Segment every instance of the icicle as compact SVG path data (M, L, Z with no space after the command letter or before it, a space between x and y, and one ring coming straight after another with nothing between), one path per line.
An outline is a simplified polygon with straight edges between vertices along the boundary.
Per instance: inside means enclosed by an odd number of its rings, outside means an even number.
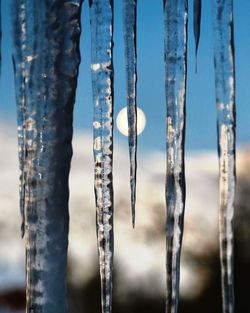
M1 68L2 56L1 51L2 37L2 13L1 4L1 0L0 1L0 74L1 72Z
M133 228L135 224L135 213L136 191L136 175L137 161L136 157L137 147L137 121L136 84L137 80L136 61L136 18L137 0L124 0L124 29L125 51L125 57L127 77L127 94L128 128L129 132L128 137L129 148L130 162L130 176L131 198L132 220Z
M179 282L180 258L183 232L185 201L185 184L184 161L185 120L186 81L186 66L187 32L187 0L164 0L165 43L165 61L166 79L165 83L166 93L167 115L167 163L166 186L166 203L167 209L166 232L166 243L167 253L166 258L167 280L167 288L166 313L177 313L179 294Z
M105 313L111 312L112 306L112 280L113 258L113 180L112 176L113 144L113 65L112 58L113 36L113 0L89 0L90 8L91 33L92 45L92 78L94 109L94 150L95 172L96 219L99 260L101 283L101 290L102 312Z
M19 154L21 174L21 206L25 226L26 248L26 313L67 313L66 288L66 278L68 231L68 177L72 152L71 142L72 136L72 115L80 58L79 52L80 18L81 1L36 1L12 0L14 44L14 57L18 118Z
M14 46L18 47L15 51L15 57L13 57L14 72L15 76L16 86L17 117L18 131L18 145L19 161L20 177L19 182L20 204L20 209L22 218L21 227L21 235L23 238L25 230L24 226L25 222L25 179L26 175L25 170L26 170L25 163L25 117L26 113L25 92L25 64L24 57L26 46L26 6L24 5L25 1L24 0L20 0L17 6L13 5L13 9L12 13L14 18L13 28L14 40Z
M197 71L197 56L199 43L200 35L201 14L201 8L202 4L201 0L193 0L193 25L195 41L195 48L196 66L196 73Z
M219 221L220 245L221 271L222 279L223 313L234 313L233 251L233 242L234 238L233 227L235 188L235 122L236 124L235 109L234 56L233 21L233 0L214 0L213 24L214 28L214 55L215 77L217 115L218 142L220 177L220 198Z

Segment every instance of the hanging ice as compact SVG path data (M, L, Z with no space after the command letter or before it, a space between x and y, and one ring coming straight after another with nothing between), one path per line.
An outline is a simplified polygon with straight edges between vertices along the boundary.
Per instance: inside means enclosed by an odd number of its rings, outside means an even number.
M94 150L95 172L96 221L101 284L102 313L110 313L112 308L112 280L113 258L113 181L112 174L113 152L113 65L112 58L113 36L113 0L90 0L91 42L92 40L92 80L94 107Z
M129 145L130 165L130 176L131 198L132 220L133 228L135 224L135 213L136 191L136 173L137 161L136 157L137 151L137 112L136 93L137 95L136 86L137 79L136 62L136 18L137 0L124 0L124 29L125 51L125 57L127 80L127 100L128 122L128 141Z
M179 293L179 281L180 259L183 231L185 200L185 184L184 161L185 118L186 80L187 23L187 0L164 0L164 6L165 38L165 61L166 79L165 83L166 93L167 117L167 163L166 186L166 205L167 209L166 232L166 245L167 251L166 258L167 280L167 288L166 313L173 313L177 312Z
M12 0L14 47L14 57L18 120L19 154L21 174L20 193L20 198L26 242L26 312L33 313L67 313L66 288L66 277L68 234L68 177L72 152L71 142L72 136L72 115L80 58L79 53L80 15L81 1L42 1Z
M1 53L1 48L2 34L2 15L1 4L1 0L0 1L0 74L1 72L1 60L2 62L1 58L2 60Z
M195 47L196 65L196 72L197 70L197 56L199 43L200 35L201 14L201 7L202 3L201 0L193 0L193 25L195 41Z
M27 42L26 35L26 9L25 0L18 2L16 6L13 0L13 33L15 50L13 60L16 88L17 115L18 145L19 160L20 178L19 186L20 200L20 209L22 218L21 229L21 233L22 237L24 236L25 212L25 182L26 178L25 155L25 118L26 112L25 89L25 51Z
M220 243L221 273L222 277L223 313L234 313L234 292L233 269L233 242L234 238L233 229L234 205L235 193L235 121L236 123L235 111L234 54L233 27L233 0L213 0L213 5L214 53L215 79L217 114L218 144L220 176L220 198L219 221Z

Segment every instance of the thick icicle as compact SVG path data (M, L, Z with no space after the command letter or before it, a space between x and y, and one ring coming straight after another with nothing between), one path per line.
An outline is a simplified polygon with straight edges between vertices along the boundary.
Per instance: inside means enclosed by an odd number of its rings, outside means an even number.
M19 161L20 177L19 181L20 205L19 203L22 218L21 227L21 236L24 236L25 229L24 225L25 217L25 193L26 167L24 166L25 162L25 118L26 112L25 89L25 60L26 38L26 8L24 0L20 0L17 6L13 5L12 13L15 21L13 25L14 42L14 46L17 47L15 51L15 55L13 58L14 71L16 84L16 100L17 104L18 144Z
M79 51L80 21L81 1L36 1L12 0L14 44L14 57L18 118L19 153L21 173L21 209L23 213L26 243L26 313L67 313L66 278L68 235L68 195L68 177L72 152L71 142L72 136L72 117L80 58Z
M180 261L181 249L183 232L185 201L185 184L184 161L185 122L186 83L186 64L187 42L187 0L164 0L165 43L165 62L166 78L165 82L166 94L167 116L167 163L166 186L166 205L167 209L166 232L166 245L167 253L166 258L167 280L167 288L166 313L177 313L179 294L179 283Z
M213 0L214 53L215 77L217 116L218 142L220 177L220 198L219 221L220 245L221 271L222 279L223 313L234 313L234 290L233 267L233 242L234 238L233 225L234 210L235 188L235 125L236 121L235 112L235 87L234 78L235 74L234 67L234 47L233 24L233 0Z
M136 18L137 0L124 0L124 28L125 50L125 57L127 80L127 94L128 128L128 141L129 145L130 167L130 178L131 198L132 220L133 228L135 224L135 213L136 191L136 179L137 157L136 158L137 150L137 108L136 97L137 93L136 88L137 77L136 64Z
M199 43L200 37L201 16L201 8L202 4L201 0L192 0L194 1L193 6L193 25L195 41L195 47L196 65L196 72L197 70L197 56Z
M94 110L94 142L95 180L96 214L96 222L99 260L101 283L101 291L102 313L110 313L112 308L112 281L113 259L113 181L112 174L113 152L113 64L112 59L113 37L113 0L89 0L90 8L91 36L92 46L92 79Z

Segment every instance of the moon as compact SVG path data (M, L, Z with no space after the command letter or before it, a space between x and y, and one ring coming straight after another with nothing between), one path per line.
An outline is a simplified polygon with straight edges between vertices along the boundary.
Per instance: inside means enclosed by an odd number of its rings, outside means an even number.
M118 129L124 136L128 136L128 126L127 111L127 107L124 107L118 114L117 116L116 123ZM137 135L139 135L144 131L146 124L146 118L144 113L141 109L137 107Z

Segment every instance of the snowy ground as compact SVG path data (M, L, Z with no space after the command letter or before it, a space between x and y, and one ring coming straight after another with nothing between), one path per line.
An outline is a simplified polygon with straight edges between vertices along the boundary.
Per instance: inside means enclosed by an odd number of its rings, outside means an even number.
M140 289L146 293L165 294L165 239L164 234L165 212L164 195L165 157L163 153L157 152L140 151L138 157L138 178L136 224L136 228L132 230L129 202L129 172L127 147L115 143L114 173L115 201L115 266L117 273L116 293L121 297L126 298L131 291ZM201 292L205 282L211 274L211 270L201 263L193 260L207 259L217 251L217 208L218 204L217 179L218 164L216 152L188 154L186 161L187 194L184 245L182 257L181 276L181 297L192 298ZM72 284L79 285L90 280L95 274L97 270L97 257L95 227L95 212L93 186L92 140L90 134L84 134L76 133L74 137L74 154L70 179L70 226L69 249L70 272L69 279ZM18 205L18 170L16 132L8 128L0 129L0 199L1 203L0 218L0 291L10 288L18 288L24 286L24 243L20 238L20 219ZM242 157L239 157L239 168Z

